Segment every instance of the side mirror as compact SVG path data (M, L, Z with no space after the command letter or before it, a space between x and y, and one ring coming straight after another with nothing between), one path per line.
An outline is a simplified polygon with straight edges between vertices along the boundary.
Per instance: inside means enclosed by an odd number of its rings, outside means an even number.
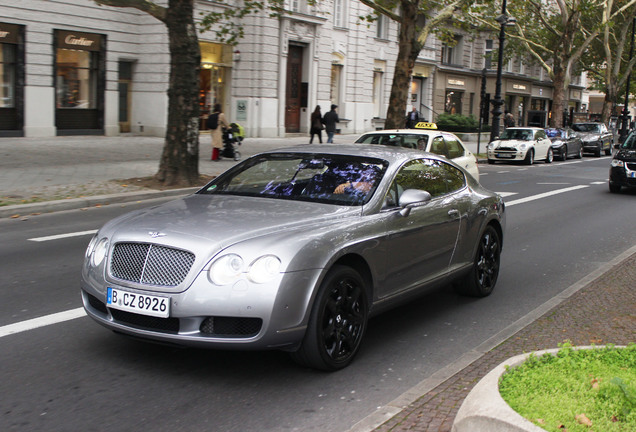
M419 207L424 205L433 198L430 193L426 191L415 189L406 189L401 195L399 199L399 206L402 207L400 214L405 217L409 215L412 208Z

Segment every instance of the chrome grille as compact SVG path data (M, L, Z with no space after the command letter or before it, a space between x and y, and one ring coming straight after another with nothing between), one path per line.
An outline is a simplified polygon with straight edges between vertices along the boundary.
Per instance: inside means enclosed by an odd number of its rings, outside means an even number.
M110 266L110 272L113 277L127 281L149 285L162 286L175 286L180 284L186 277L195 259L194 254L182 250L149 244L141 243L117 243L114 248Z

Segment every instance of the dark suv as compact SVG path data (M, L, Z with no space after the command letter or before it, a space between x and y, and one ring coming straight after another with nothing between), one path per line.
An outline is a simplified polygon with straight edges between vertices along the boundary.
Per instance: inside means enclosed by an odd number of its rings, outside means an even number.
M572 128L582 140L583 148L584 152L592 153L599 158L604 150L605 155L611 155L612 151L613 141L614 141L612 132L610 132L605 124L596 122L583 122L579 123L573 123Z
M616 145L617 151L612 160L609 175L609 188L612 193L619 193L622 187L636 187L636 133L632 132L622 145Z

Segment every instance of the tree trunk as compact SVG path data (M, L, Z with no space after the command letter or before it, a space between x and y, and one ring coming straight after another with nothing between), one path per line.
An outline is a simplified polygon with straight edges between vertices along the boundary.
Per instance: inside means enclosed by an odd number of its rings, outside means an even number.
M549 126L555 128L559 128L563 126L563 116L565 107L565 84L566 80L565 71L561 66L554 69L553 87L553 101L551 113L552 113L549 123Z
M193 16L194 0L169 0L165 22L168 32L171 58L169 87L168 120L163 151L158 172L154 177L166 185L177 185L192 186L198 184L199 178L198 162L199 154L199 102L198 98L201 55Z
M410 83L415 62L420 52L422 47L418 40L418 30L416 25L416 21L418 16L418 2L401 1L401 16L404 18L400 25L399 42L399 49L396 63L387 113L386 117L385 128L390 129L402 128L405 126L406 112L406 104L409 99L410 87Z

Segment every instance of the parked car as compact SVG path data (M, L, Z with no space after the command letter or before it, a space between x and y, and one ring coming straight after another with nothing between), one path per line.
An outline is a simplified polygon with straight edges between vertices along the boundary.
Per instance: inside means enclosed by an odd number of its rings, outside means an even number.
M546 129L546 134L551 141L554 157L564 161L569 157L582 158L583 154L583 150L581 138L571 129L566 127L567 128L552 128Z
M583 151L587 153L593 153L596 157L600 157L603 151L606 155L612 155L613 138L613 134L610 132L605 124L598 122L581 122L572 124L572 128L581 139L583 144Z
M87 248L81 276L81 292L85 311L94 320L115 332L165 343L227 349L279 349L289 351L297 362L317 369L336 370L347 366L357 353L370 316L443 284L453 282L460 293L480 297L490 295L497 281L505 226L504 203L502 197L484 188L462 168L442 157L423 152L375 145L308 145L261 153L238 164L190 196L121 216L101 227Z
M617 144L615 147L617 150L612 160L609 175L609 190L613 193L617 193L621 191L622 187L636 187L636 133L632 132L622 145Z
M497 161L522 161L528 165L532 165L535 160L543 160L547 163L553 162L553 155L552 144L544 129L536 127L511 127L505 129L499 138L488 144L487 151L488 163L493 164Z
M475 179L479 180L479 171L476 157L470 152L459 138L452 133L439 131L434 123L420 122L415 127L415 129L397 129L376 131L363 134L355 141L356 143L375 144L410 148L429 152L444 156L466 169Z

